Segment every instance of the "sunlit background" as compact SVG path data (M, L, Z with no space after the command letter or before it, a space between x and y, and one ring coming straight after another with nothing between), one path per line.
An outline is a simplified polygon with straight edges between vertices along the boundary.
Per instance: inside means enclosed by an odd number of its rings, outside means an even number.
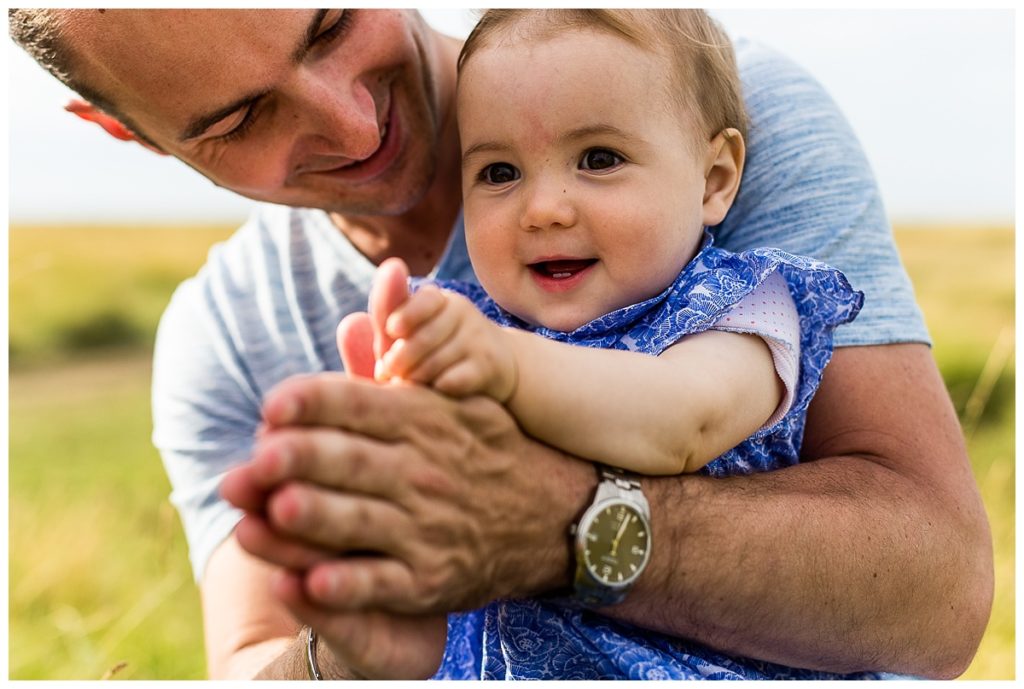
M9 43L9 317L10 399L9 494L9 674L13 679L193 679L205 676L198 597L187 563L181 528L167 498L169 487L149 438L149 359L156 322L175 285L199 268L209 247L245 218L251 202L213 186L181 163L114 140L61 109L72 95ZM988 632L967 679L1014 678L1014 433L1015 13L1011 10L923 10L779 11L715 10L731 35L753 38L788 55L818 78L847 115L877 175L904 259L935 342L933 350L966 434L974 470L991 519L996 550L997 599ZM428 21L450 35L465 36L475 19L466 10L425 10Z
M717 10L713 12L733 35L755 38L797 60L824 84L852 123L878 176L890 214L898 221L1008 223L1013 219L1014 94L1013 69L1014 14L1010 10L762 11ZM249 203L208 183L177 161L159 158L132 144L116 143L96 128L61 110L70 93L9 42L11 110L11 194L10 217L16 221L146 220L235 220L244 217ZM423 10L428 20L447 33L464 37L473 23L473 14L465 10Z

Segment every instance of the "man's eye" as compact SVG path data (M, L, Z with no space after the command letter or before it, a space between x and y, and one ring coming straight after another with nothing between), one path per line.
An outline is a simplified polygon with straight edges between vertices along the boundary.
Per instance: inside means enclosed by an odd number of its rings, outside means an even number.
M329 42L336 38L346 31L352 20L353 10L330 10L324 16L322 20L317 34L314 40L320 42Z
M256 103L250 103L239 108L210 126L197 138L206 141L229 141L242 136L251 126L255 119Z
M580 168L586 170L598 171L611 169L623 163L624 159L619 155L611 150L600 148L595 148L585 151L579 163Z
M241 110L237 111L229 117L223 120L209 131L214 134L211 138L226 142L239 139L244 136L255 121L254 113L255 107L251 105ZM219 130L224 133L217 134L214 130Z
M495 163L487 166L480 173L479 178L488 184L499 185L505 184L519 179L520 175L519 170L512 165L507 163Z

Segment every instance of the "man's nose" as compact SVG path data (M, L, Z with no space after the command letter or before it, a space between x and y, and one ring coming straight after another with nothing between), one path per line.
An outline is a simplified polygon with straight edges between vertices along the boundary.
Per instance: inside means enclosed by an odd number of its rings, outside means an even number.
M562 229L571 227L577 223L577 211L568 186L548 178L541 178L524 184L520 224L522 229L529 231L548 229Z
M300 149L304 154L341 156L355 160L365 159L375 152L381 141L378 107L386 107L384 103L378 104L370 90L358 79L347 83L332 80L323 74L308 73L302 85L303 97L297 100L306 113L297 113L296 118L302 122Z

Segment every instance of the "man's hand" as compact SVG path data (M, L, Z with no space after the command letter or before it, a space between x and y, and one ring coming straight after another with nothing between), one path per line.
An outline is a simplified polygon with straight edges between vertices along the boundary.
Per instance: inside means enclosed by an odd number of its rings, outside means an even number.
M536 594L567 583L569 567L567 529L597 480L590 464L572 460L523 436L508 413L494 401L479 396L457 402L420 386L403 384L386 386L333 373L288 379L266 396L264 409L268 430L262 435L250 463L233 471L224 481L222 495L249 513L236 530L239 543L249 552L269 562L293 569L305 569L304 590L310 601L335 611L384 610L411 615L473 608L500 597Z
M344 678L381 679L428 679L436 672L442 660L446 641L447 615L409 616L374 611L351 613L333 612L311 603L306 599L301 576L290 572L280 572L273 582L273 592L298 621L314 628L318 636L318 655L320 669L326 679Z

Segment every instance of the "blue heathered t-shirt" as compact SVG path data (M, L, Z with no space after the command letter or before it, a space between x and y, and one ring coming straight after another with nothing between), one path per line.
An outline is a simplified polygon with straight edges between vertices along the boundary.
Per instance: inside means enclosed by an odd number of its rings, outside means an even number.
M225 470L249 459L260 418L260 401L266 392L290 375L342 369L335 343L335 327L347 313L364 310L375 267L346 240L323 211L258 204L246 224L227 241L212 248L205 266L177 289L163 317L157 335L153 379L154 443L160 451L173 488L171 498L182 517L195 576L198 581L212 552L230 533L242 514L220 499L217 490ZM714 230L717 245L733 251L768 245L819 259L844 272L854 288L865 292L865 305L855 321L836 330L835 346L929 341L927 330L895 248L879 191L864 155L850 127L818 83L787 59L756 44L738 41L736 53L751 122L743 182L737 200L725 221ZM461 216L433 278L476 281L466 251Z

